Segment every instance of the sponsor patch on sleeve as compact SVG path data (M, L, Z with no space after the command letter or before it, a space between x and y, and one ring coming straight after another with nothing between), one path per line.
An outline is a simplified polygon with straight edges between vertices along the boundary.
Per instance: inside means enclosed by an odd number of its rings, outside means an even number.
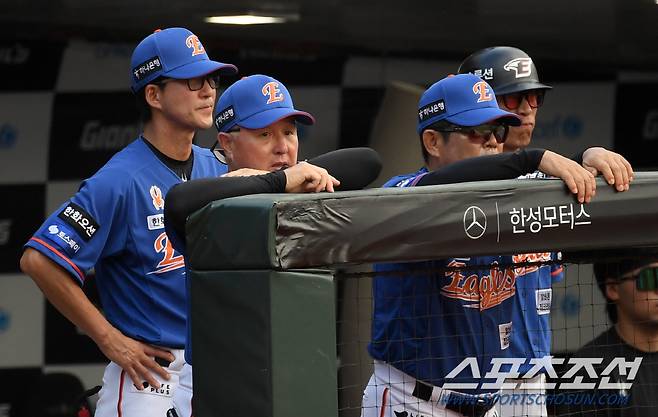
M69 257L73 257L81 249L82 245L78 240L79 238L73 234L71 230L62 224L54 223L48 226L44 233L45 237L64 250Z
M551 306L552 302L552 291L551 287L546 289L540 289L536 290L536 306L537 314L541 315L550 313Z
M63 220L74 229L74 230L83 240L88 241L93 237L100 227L97 221L86 211L82 207L70 201L67 206L58 214L58 217Z

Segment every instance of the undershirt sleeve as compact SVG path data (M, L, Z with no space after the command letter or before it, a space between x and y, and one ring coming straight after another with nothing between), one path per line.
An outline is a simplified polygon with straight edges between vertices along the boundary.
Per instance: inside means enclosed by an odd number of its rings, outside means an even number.
M545 151L544 149L526 149L515 152L471 158L456 162L426 174L417 181L417 186L446 184L475 181L494 180L513 179L529 173L535 172L538 168Z
M172 229L181 236L184 236L185 224L188 216L213 201L238 196L265 193L285 193L286 177L284 171L276 171L267 174L241 177L216 177L193 180L178 184L171 188L166 197L165 208L165 220Z

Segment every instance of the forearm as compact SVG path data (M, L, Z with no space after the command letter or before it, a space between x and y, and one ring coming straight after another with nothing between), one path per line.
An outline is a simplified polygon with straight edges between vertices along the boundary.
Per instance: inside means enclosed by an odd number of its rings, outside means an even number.
M174 186L166 196L165 209L165 218L177 233L184 237L185 222L188 216L213 201L231 197L263 193L285 193L286 179L285 172L279 171L262 175L239 177L225 177L207 178L189 181Z
M27 248L20 261L22 270L31 277L47 298L55 307L61 313L70 321L93 339L100 348L109 337L110 333L117 331L105 318L91 302L78 285L65 271L41 253L34 249Z
M474 181L511 179L533 172L537 170L544 154L545 150L541 149L526 149L520 151L466 159L446 166L425 175L418 182L417 186L445 184Z

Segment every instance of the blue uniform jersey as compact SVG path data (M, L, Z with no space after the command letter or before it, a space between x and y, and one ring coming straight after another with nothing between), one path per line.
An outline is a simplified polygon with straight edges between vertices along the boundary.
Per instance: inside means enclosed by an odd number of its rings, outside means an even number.
M93 176L83 182L78 192L51 215L47 219L25 246L39 251L66 270L82 286L88 271L94 268L104 314L108 321L126 335L146 343L173 348L182 348L185 341L186 304L185 297L185 264L182 256L173 248L164 228L164 198L170 188L182 180L156 156L142 139L138 139L119 152ZM226 173L226 167L218 162L209 150L193 146L194 158L192 178L216 176Z
M376 275L373 281L374 310L372 328L372 340L369 346L369 352L373 358L386 362L409 375L436 386L443 386L445 382L476 385L478 389L459 389L469 393L492 392L496 389L482 389L479 384L493 381L474 375L470 367L449 380L444 378L468 357L476 358L480 375L484 376L491 368L491 358L505 356L504 351L508 349L516 287L514 268L502 269L496 268L502 257L488 256L484 257L460 258L402 264L381 264L375 266ZM428 170L422 169L416 173L395 177L383 186L413 187ZM393 271L394 275L384 274Z
M512 358L540 358L550 355L551 349L551 326L549 317L552 300L552 283L563 279L563 265L547 263L535 265L520 266L516 268L516 278L517 296L515 300L513 314L514 326L512 330L510 348L506 353ZM515 264L548 262L557 261L557 254L549 252L545 253L539 253L515 255L512 260ZM518 369L523 374L528 372L532 366L528 360Z

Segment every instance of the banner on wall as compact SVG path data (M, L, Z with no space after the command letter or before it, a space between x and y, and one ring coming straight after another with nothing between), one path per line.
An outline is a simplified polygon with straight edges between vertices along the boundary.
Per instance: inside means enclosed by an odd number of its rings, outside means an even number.
M23 275L4 275L0 281L0 368L41 366L43 362L44 319L44 301L42 293L31 279Z
M38 41L13 41L0 43L0 79L0 91L22 91L53 90L59 69L64 45L60 43Z
M119 91L130 92L130 60L135 44L127 44L93 43L81 41L74 41L69 43L63 54L62 64L57 82L57 92Z
M0 164L1 168L0 183L6 184L46 182L47 176L46 172L50 121L53 92L24 92L22 93L10 93L0 94Z
M615 83L559 83L553 85L553 89L547 92L544 104L538 111L531 146L549 149L569 157L589 147L596 146L601 146L611 149L614 145L613 137L614 121L614 99Z
M637 168L655 169L658 165L658 104L653 98L658 92L658 82L644 82L640 83L619 84L617 88L614 136L615 140L615 149L621 153Z
M0 272L19 272L19 260L23 250L23 246L41 224L44 219L45 195L45 184L32 184L30 185L0 185L0 194L5 202L0 207Z
M49 153L49 179L54 180L83 179L89 177L117 152L136 139L140 132L139 116L136 108L134 96L129 92L124 93L78 93L56 94L54 102Z

